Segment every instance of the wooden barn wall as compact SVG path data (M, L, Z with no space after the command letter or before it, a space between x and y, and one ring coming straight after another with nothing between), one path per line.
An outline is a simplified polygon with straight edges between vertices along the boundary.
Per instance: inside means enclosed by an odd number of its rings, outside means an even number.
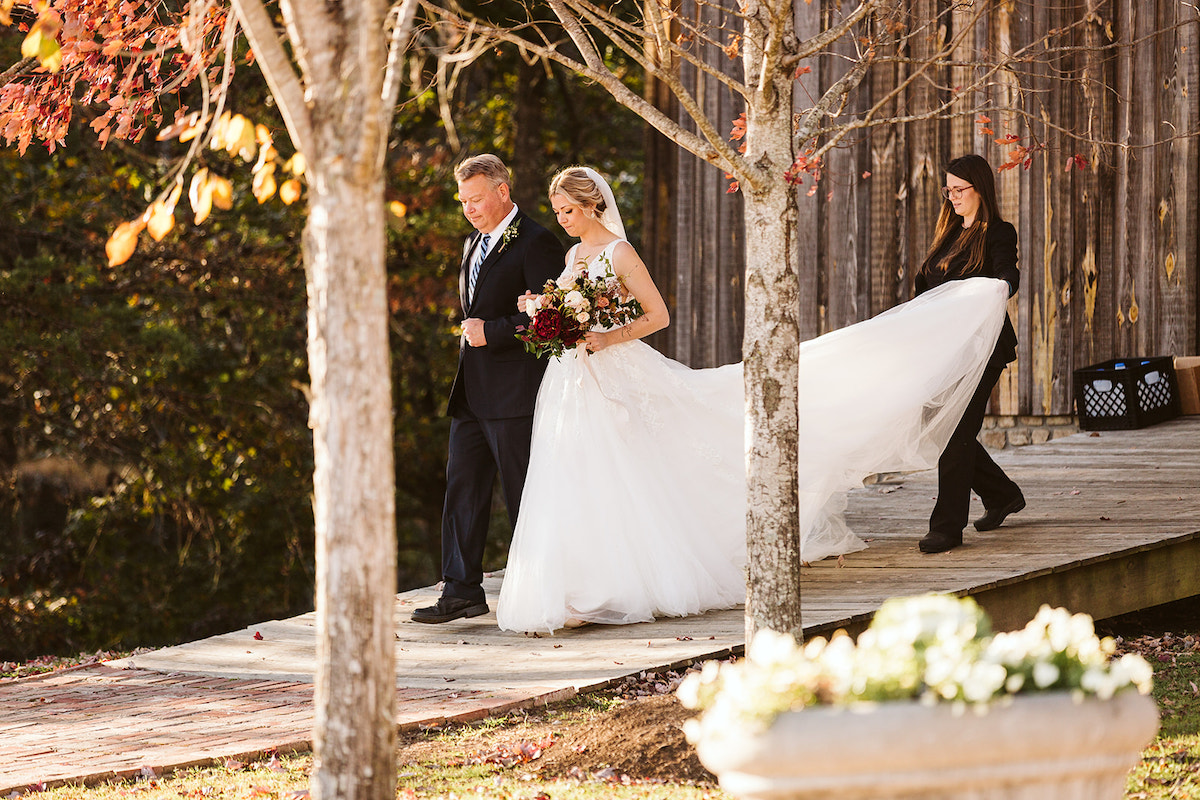
M727 364L740 360L744 312L743 286L744 268L743 254L744 224L741 194L728 193L729 182L723 172L676 148L676 182L672 188L675 225L675 273L666 280L674 290L666 298L671 308L673 348L665 352L685 363L696 366ZM741 100L717 80L686 64L682 78L707 116L725 130L731 130L735 119L745 110ZM697 15L719 41L728 39L719 32L738 30L735 14L717 4L684 0L680 4L683 15ZM719 47L701 49L706 62L740 77L740 60L731 60Z
M950 35L964 31L963 60L1018 49L1046 30L1065 27L1094 10L1098 20L1074 29L1075 43L1089 47L1036 67L1024 92L1002 75L978 98L996 108L1020 101L1029 118L993 112L990 135L972 117L879 127L830 156L815 194L800 186L802 327L806 338L867 318L911 297L913 273L920 265L940 207L945 164L956 155L977 151L997 166L1006 160L1009 146L994 142L1006 132L1047 145L1029 165L997 174L1002 214L1018 228L1022 290L1009 304L1020 342L1018 360L1004 375L991 404L992 413L1042 415L1072 413L1072 370L1113 357L1199 354L1197 281L1200 233L1200 25L1195 8L1179 0L1070 0L1064 3L992 2L984 16L940 0L907 0L912 11L926 19L945 12ZM741 205L719 170L682 155L677 170L673 356L696 367L737 361L741 347ZM838 79L839 59L830 55L815 60L795 88L800 103ZM906 76L903 63L874 71L850 107L851 112L884 95ZM693 80L713 119L731 121L741 110L715 83ZM821 29L832 0L797 5L797 31L803 37ZM919 81L897 103L912 108L927 106L939 89ZM1110 146L1072 143L1054 127L1081 129L1090 123L1094 140L1117 143ZM970 77L962 66L941 76L945 85L961 85ZM918 61L933 44L917 36L906 55ZM1067 164L1076 152L1088 160L1083 170ZM1062 74L1085 76L1090 80L1060 80Z

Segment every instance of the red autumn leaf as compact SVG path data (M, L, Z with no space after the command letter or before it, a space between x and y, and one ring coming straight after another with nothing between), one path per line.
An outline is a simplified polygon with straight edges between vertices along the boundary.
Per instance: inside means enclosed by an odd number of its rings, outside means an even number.
M734 141L742 139L745 135L747 122L746 113L742 112L733 122L733 124L730 135L730 140Z
M260 632L256 631L254 634L253 638L260 641L264 638Z

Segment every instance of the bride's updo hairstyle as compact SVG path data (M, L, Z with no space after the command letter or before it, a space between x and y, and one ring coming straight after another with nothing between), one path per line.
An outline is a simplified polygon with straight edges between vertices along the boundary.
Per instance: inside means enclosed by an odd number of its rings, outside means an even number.
M583 168L577 167L569 167L556 174L551 181L548 194L551 199L558 194L565 196L573 203L585 209L593 209L596 216L602 215L606 209L607 205L601 191L594 181L587 175Z

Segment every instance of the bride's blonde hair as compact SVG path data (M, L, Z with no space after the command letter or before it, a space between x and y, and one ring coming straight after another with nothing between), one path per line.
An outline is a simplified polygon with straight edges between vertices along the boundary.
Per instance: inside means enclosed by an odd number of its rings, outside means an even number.
M571 202L585 209L592 208L597 216L602 215L607 207L602 192L596 184L581 167L569 167L556 174L551 180L548 195L551 199L557 194L561 194L568 198Z

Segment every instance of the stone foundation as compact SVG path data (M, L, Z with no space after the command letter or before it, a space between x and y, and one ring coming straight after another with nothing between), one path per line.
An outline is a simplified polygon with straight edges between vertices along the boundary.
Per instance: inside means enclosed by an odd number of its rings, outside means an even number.
M1067 415L1058 416L990 415L985 418L979 439L987 448L994 449L1044 443L1051 440L1080 432L1076 417Z

